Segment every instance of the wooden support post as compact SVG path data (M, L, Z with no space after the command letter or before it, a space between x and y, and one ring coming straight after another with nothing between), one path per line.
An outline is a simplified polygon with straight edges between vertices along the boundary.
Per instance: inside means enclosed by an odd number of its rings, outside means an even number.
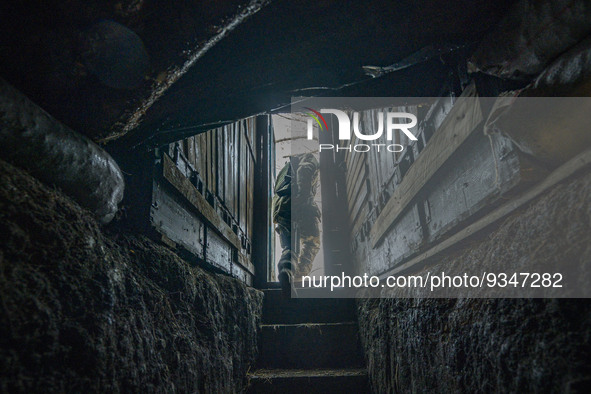
M271 191L270 166L274 164L270 162L270 150L272 146L270 139L270 128L269 115L261 115L256 118L256 130L253 149L256 157L255 164L255 173L253 197L253 232L252 236L253 248L252 259L255 271L254 282L254 286L258 288L265 288L269 279L270 265L274 264L271 258L269 245L273 229L270 224L269 199Z

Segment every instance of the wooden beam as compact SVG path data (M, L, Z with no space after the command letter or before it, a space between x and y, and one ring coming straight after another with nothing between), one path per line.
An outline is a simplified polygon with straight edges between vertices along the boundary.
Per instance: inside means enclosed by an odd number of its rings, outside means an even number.
M361 193L355 198L355 202L349 208L349 212L350 218L354 221L357 217L357 215L362 205L366 203L368 196L368 190L367 185L361 187Z
M183 197L195 208L197 212L210 226L214 230L240 252L241 246L240 239L224 221L220 217L215 210L206 200L193 185L180 171L168 156L165 153L162 157L163 171L163 178L169 182L174 188L178 190Z
M363 159L360 158L355 162L351 172L347 174L346 181L347 191L348 195L350 195L354 186L356 182L360 177L360 172L366 169L367 165L367 161L364 157Z
M421 263L441 253L462 241L485 229L533 200L551 188L570 177L576 173L591 165L591 149L578 155L558 168L542 181L530 189L520 196L500 207L484 217L436 245L424 253L399 266L380 275L381 278L391 275L397 275L403 272L407 271Z
M271 258L272 245L270 243L274 234L271 223L270 212L269 208L270 204L269 200L271 188L271 182L270 169L276 164L271 161L272 154L272 150L276 146L272 143L273 135L270 121L271 115L260 115L255 120L255 138L252 145L254 153L256 157L255 164L253 216L252 252L251 257L255 268L254 285L259 288L266 287L269 278L274 271L274 263Z
M355 236L359 231L365 222L369 213L369 211L368 204L362 204L361 208L358 214L356 219L351 219L353 220L352 225L351 236Z
M429 182L436 172L453 154L469 136L475 128L483 119L483 115L474 84L470 84L464 91L439 129L431 139L423 151L418 157L381 212L371 230L370 237L372 247L376 246L383 238L387 232L423 187Z
M362 188L367 185L367 171L364 170L360 175L351 190L347 193L348 204L349 212L355 204L358 196Z
M237 261L238 265L247 271L251 274L254 275L255 271L255 269L254 265L247 256L245 256L239 249L237 252Z

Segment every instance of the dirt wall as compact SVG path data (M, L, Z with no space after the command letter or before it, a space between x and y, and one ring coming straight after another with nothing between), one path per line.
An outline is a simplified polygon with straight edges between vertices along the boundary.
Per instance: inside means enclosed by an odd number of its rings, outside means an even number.
M360 331L366 354L373 391L381 393L394 392L591 392L591 301L576 299L370 299L358 301ZM494 230L453 253L440 257L437 266L449 267L457 271L493 260L500 267L523 266L525 262L553 263L556 268L561 262L590 261L591 257L591 174L586 173L557 186L524 209L505 220Z
M0 382L0 392L238 392L244 387L246 371L256 355L257 327L261 316L262 294L229 277L210 273L187 263L170 250L147 239L110 230L100 230L93 216L58 191L49 189L24 172L0 161Z

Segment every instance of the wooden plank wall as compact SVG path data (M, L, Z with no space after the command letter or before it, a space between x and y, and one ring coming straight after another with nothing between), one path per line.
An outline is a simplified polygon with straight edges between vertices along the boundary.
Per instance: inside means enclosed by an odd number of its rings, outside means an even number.
M422 251L447 237L488 209L500 203L507 192L534 180L524 175L531 171L531 163L519 153L507 138L497 134L488 136L483 133L483 121L487 114L462 117L463 112L481 110L474 86L469 85L463 95L471 96L470 101L463 102L451 94L430 105L419 107L384 108L364 111L360 116L360 130L376 130L378 112L410 112L418 115L419 125L414 132L418 140L411 143L403 136L393 141L385 141L385 136L370 143L379 144L398 143L409 147L401 153L379 152L375 149L365 153L344 151L342 157L346 170L346 189L352 253L358 272L379 275L405 263ZM449 138L456 138L459 133L463 135L462 140L452 144ZM340 146L353 145L364 141L350 140ZM425 166L440 157L435 166L426 170ZM416 176L417 171L421 174L429 174L421 178ZM459 119L450 124L451 119Z
M379 152L375 150L367 152L344 151L344 160L347 168L346 179L346 184L349 213L352 234L357 234L370 217L377 217L391 194L400 177L397 173L400 163L406 160L401 153L395 153L385 152L382 147ZM378 113L393 112L404 112L417 113L417 106L410 107L384 108L364 111L360 115L360 130L376 130L378 121ZM385 133L378 139L370 143L388 145L393 143L406 145L409 141L406 136L395 135L395 141L387 141ZM365 143L353 135L350 145ZM345 146L345 142L341 142L341 146Z
M171 240L182 246L200 259L237 277L251 284L254 273L251 254L253 237L253 194L256 154L253 150L254 145L256 118L249 118L170 144L163 152L171 158L163 161L163 167L170 161L178 169L171 172L170 168L161 181L179 192L185 203L184 208L192 213L188 214L181 211L177 196L174 197L174 211L168 208L171 204L165 193L166 188L157 184L154 189L159 193L154 193L155 205L152 216L153 226ZM175 174L177 170L190 182L179 181ZM167 207L166 212L159 212L160 207ZM208 204L212 209L204 209L203 204ZM187 235L185 229L191 228L191 234ZM174 223L179 217L178 228ZM200 224L188 224L191 220Z

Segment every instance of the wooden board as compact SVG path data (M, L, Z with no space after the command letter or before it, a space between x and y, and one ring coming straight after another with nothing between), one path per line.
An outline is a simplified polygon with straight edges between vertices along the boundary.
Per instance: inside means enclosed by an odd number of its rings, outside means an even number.
M502 194L507 192L522 181L521 172L522 164L519 157L509 139L498 134L487 136L479 131L470 136L465 145L459 148L453 160L445 164L439 171L437 176L429 184L429 190L423 195L428 205L429 222L425 226L428 232L429 242L433 242L438 238L445 235L456 226L461 226L466 219L484 207L492 207Z
M249 257L248 257L241 252L237 250L237 259L236 263L245 271L249 272L254 275L255 270L254 265Z
M206 145L207 157L206 161L207 171L207 188L211 193L215 195L217 189L216 186L217 184L215 174L215 159L214 152L212 147L215 140L215 130L206 132Z
M354 221L355 221L360 210L363 205L367 204L369 193L369 188L364 181L364 186L360 190L360 194L356 197L355 202L349 209L349 217Z
M413 164L381 212L371 230L370 236L372 248L376 246L383 238L386 233L418 193L433 176L438 169L442 166L468 137L475 128L483 119L481 108L477 98L475 86L471 84L464 92L452 109L449 115L427 145L422 153Z
M227 152L225 140L226 140L227 131L229 126L224 126L223 128L217 129L216 135L215 146L214 150L215 154L216 171L217 189L216 194L221 201L225 201L225 197L224 182L225 178L224 174L225 170L225 156Z
M227 242L209 227L206 230L207 233L206 238L206 249L205 258L206 262L223 270L229 273L232 273L232 248Z
M159 233L164 235L190 252L199 258L203 258L204 248L204 223L194 214L190 210L186 209L182 201L164 190L161 184L157 182L153 182L152 197L153 202L150 209L150 215L151 223Z
M246 285L251 286L253 285L253 272L247 270L240 266L236 264L232 264L232 276L236 277L237 278L246 284Z
M187 159L193 168L196 168L196 158L195 145L194 141L195 137L190 137L185 140L185 144L186 148L185 149Z
M247 236L249 239L253 239L253 222L254 186L254 161L251 154L248 158L248 167L247 190L247 210L246 214L247 218Z
M234 160L235 130L234 124L226 126L225 143L222 147L224 154L224 197L223 202L233 218L235 215L234 202L237 195L235 188L234 174L236 169L236 164Z
M247 227L247 180L248 170L247 166L248 160L248 147L246 135L244 129L241 129L240 136L240 157L239 159L240 165L239 169L240 173L238 180L239 192L239 225L244 231Z
M347 194L350 195L352 194L352 190L360 177L360 172L365 169L367 161L364 156L357 156L359 157L352 165L352 171L347 173L346 184L347 182Z
M375 247L370 247L370 241L368 242L367 255L361 262L362 266L362 271L372 275L377 275L399 264L417 252L424 241L423 231L420 225L420 218L419 207L413 203L404 212L396 224L388 234L384 241Z
M254 150L256 134L256 118L255 120L254 116L243 121L243 126L246 130L247 139L247 143L249 147L249 152L252 156L252 159L255 160Z
M231 151L232 159L232 165L231 169L232 175L232 191L234 195L232 203L232 210L235 221L238 222L239 208L239 164L239 148L240 130L238 127L234 127L233 142Z
M353 236L357 235L363 225L366 221L367 220L367 216L369 213L369 209L368 204L363 204L360 210L357 218L352 220L352 228L351 233Z
M167 155L163 155L163 178L165 179L181 193L192 206L196 209L197 213L225 239L238 250L241 247L240 240L232 230L220 217L214 209L197 190L186 177L183 176L173 162Z
M253 268L250 259L253 234L252 228L254 220L253 215L255 164L256 152L253 151L254 141L256 137L256 122L254 117L232 123L168 145L176 160L176 170L170 167L170 155L163 159L164 163L165 179L175 187L189 201L189 205L197 209L205 224L216 228L215 232L234 247L233 253L238 253L244 272L251 272ZM203 191L192 190L187 185L195 183L194 178L197 174L203 183ZM214 201L208 201L209 196L215 196ZM228 225L219 227L221 221ZM232 229L231 234L228 228Z
M207 133L203 133L196 136L195 139L196 165L196 169L201 179L204 184L204 189L208 188L207 182Z
M522 207L556 185L572 176L580 171L588 171L591 164L591 150L587 150L568 161L554 171L542 181L518 197L501 206L472 224L467 226L460 231L436 245L424 253L395 268L380 275L383 278L389 275L397 275L403 272L408 272L416 268L421 267L423 263L487 228L518 209Z
M356 181L353 187L347 197L348 199L348 207L350 212L352 208L357 202L358 197L364 188L369 190L368 184L369 180L367 178L367 172L365 169L360 175Z

